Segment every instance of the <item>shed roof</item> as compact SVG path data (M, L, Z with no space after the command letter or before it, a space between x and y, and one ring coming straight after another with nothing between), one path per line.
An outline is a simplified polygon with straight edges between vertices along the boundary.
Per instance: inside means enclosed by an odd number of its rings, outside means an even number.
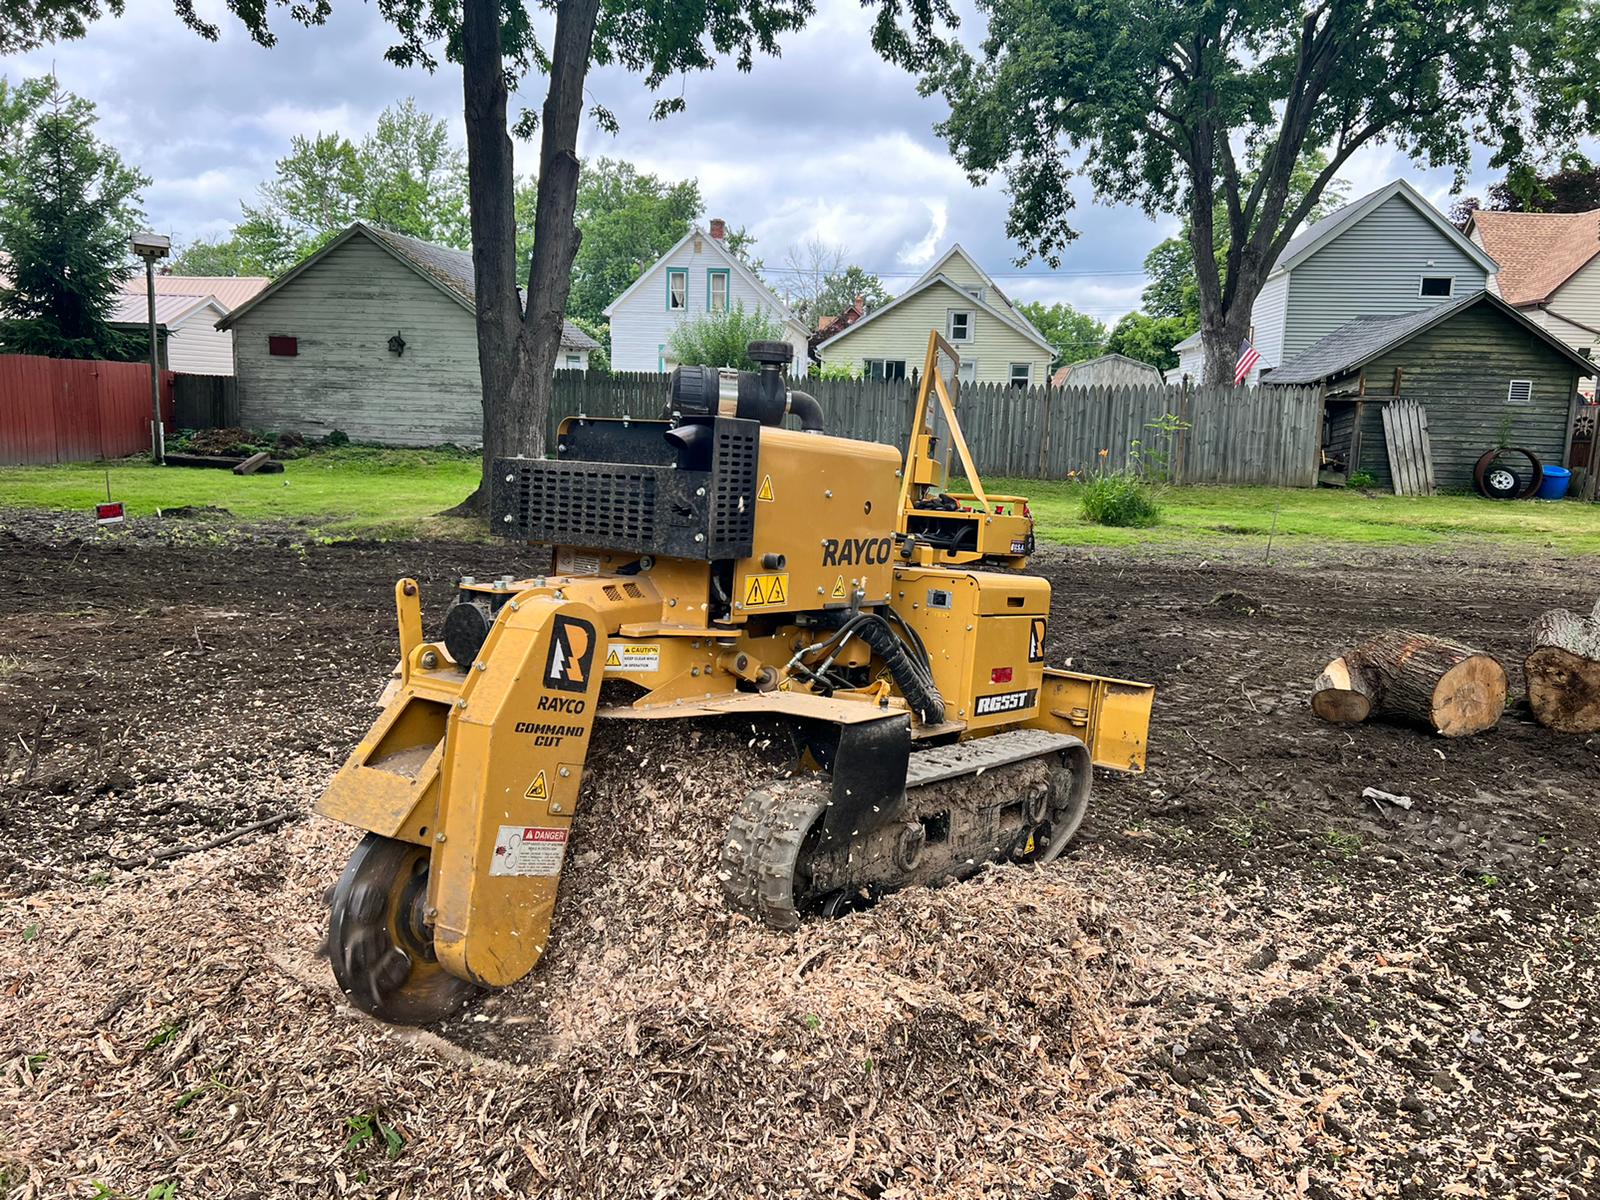
M343 233L280 277L250 300L232 311L218 323L218 328L229 328L245 313L267 298L276 294L310 267L354 237L364 237L386 250L468 311L475 311L474 272L470 253L436 245L357 221ZM599 343L569 319L564 320L560 344L564 349L591 350L599 349Z
M1050 380L1051 386L1062 386L1068 382L1073 373L1101 363L1114 363L1125 364L1145 373L1152 375L1159 381L1161 377L1161 371L1152 364L1118 353L1113 352L1065 364L1056 370Z
M1296 385L1317 383L1354 371L1426 331L1477 305L1487 304L1528 333L1533 334L1589 376L1600 372L1596 365L1528 319L1501 298L1483 290L1468 293L1452 301L1400 316L1360 318L1340 327L1282 365L1262 373L1261 383L1273 385Z
M1600 209L1587 212L1564 214L1475 211L1469 220L1468 231L1476 229L1486 250L1501 265L1497 280L1501 295L1512 305L1542 304L1600 251Z

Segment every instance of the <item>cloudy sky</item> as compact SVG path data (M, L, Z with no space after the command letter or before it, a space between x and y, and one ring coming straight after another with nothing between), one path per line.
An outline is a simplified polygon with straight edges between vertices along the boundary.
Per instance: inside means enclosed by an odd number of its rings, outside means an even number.
M688 111L659 123L646 117L652 99L635 76L612 70L591 76L590 99L613 109L623 124L617 137L591 127L583 131L579 152L624 158L666 177L698 177L711 215L751 228L766 263L781 266L789 249L814 236L846 247L853 261L882 275L891 292L902 287L953 241L960 241L1015 299L1065 300L1109 323L1138 303L1145 252L1177 227L1176 221L1078 199L1079 237L1056 272L1037 262L1016 266L1019 249L1004 236L1007 200L1000 183L971 187L931 129L944 113L942 101L918 97L913 77L878 60L867 40L868 17L857 0L818 0L818 15L805 30L786 38L781 59L760 59L746 76L728 66L670 84L688 99ZM198 0L197 9L223 27L220 43L206 43L181 25L169 0L128 0L126 17L102 22L84 40L0 60L0 73L15 79L56 69L64 86L98 104L104 136L154 181L145 198L154 226L181 241L224 234L294 135L336 130L355 137L370 129L383 107L409 95L460 130L460 77L452 66L433 74L396 69L381 59L392 38L373 4L339 0L327 26L306 30L277 14L280 43L270 51L251 44L218 0ZM1421 173L1381 148L1356 157L1347 172L1354 197L1403 172L1437 203L1448 205L1449 172ZM533 80L520 100L535 109L542 99L542 80ZM536 155L521 146L518 165L526 171Z

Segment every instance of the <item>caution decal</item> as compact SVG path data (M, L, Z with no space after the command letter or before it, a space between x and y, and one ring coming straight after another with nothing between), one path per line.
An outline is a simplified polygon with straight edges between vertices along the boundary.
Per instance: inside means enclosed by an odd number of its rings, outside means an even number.
M771 474L767 473L764 477L757 493L756 500L764 502L773 502L775 498Z
M525 792L525 799L541 801L549 800L549 794L546 773L540 770Z
M560 874L568 837L568 829L556 827L529 827L501 825L497 834L494 853L489 872L490 876L554 876Z
M844 578L842 574L838 576L830 594L830 598L835 599L843 599L847 598L847 592Z
M788 604L789 578L787 573L751 575L747 577L742 589L742 602L745 609Z
M661 648L659 644L613 643L609 649L604 668L606 673L653 672L660 669Z

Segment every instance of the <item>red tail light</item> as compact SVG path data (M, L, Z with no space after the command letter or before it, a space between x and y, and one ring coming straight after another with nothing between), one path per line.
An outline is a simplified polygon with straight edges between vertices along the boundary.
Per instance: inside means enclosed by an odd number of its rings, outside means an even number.
M999 667L991 669L991 681L997 684L1008 683L1012 682L1013 676L1013 668L1008 666L1006 667Z

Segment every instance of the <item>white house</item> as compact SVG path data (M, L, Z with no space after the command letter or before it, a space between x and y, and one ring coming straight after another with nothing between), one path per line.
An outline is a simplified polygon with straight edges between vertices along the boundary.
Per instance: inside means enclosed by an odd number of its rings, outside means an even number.
M1288 243L1272 268L1251 310L1252 341L1262 359L1248 381L1254 384L1260 373L1285 362L1354 319L1408 314L1484 289L1498 269L1495 259L1473 243L1408 182L1396 180L1306 227ZM1168 378L1204 379L1204 359L1199 333L1176 345L1180 366Z
M232 334L216 329L216 322L227 315L228 309L212 295L157 294L155 301L156 323L166 329L166 368L177 372L208 375L233 375ZM143 330L148 326L149 295L124 292L114 297L107 319L112 324L123 328Z
M193 276L158 273L154 280L157 302L157 322L168 327L167 358L171 370L192 374L233 375L232 333L214 328L217 321L264 290L271 282L264 276ZM148 318L147 278L142 271L132 274L123 284L122 294L114 302L113 323L144 328Z
M611 361L614 371L665 372L675 367L670 348L671 333L683 322L706 313L742 306L747 312L763 312L783 328L782 338L795 349L794 371L806 371L808 330L744 262L726 247L726 222L713 218L707 231L695 226L605 309L611 332Z

